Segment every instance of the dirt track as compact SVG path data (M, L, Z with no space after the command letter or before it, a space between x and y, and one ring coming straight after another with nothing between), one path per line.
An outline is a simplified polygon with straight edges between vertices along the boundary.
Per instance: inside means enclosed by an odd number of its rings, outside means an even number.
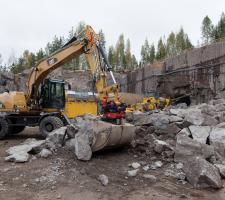
M129 151L129 147L95 154L91 161L87 162L83 162L76 160L72 152L62 149L57 154L47 159L40 158L34 159L27 163L19 164L10 163L3 160L6 155L5 150L12 146L20 143L30 137L39 138L38 129L32 128L28 128L23 133L16 136L12 136L3 141L0 141L0 200L28 200L32 199L36 200L59 199L67 200L100 199L118 199L122 200L126 199L137 200L135 199L146 200L165 200L170 199L174 200L183 198L196 200L203 199L209 200L213 199L218 200L225 200L225 189L217 191L209 190L198 190L194 189L188 184L183 185L174 178L169 178L164 176L163 171L167 168L167 163L161 169L148 171L149 174L154 174L157 178L156 183L152 183L148 180L141 177L142 171L135 177L127 177L128 165L133 162L141 162L146 161L148 164L152 159L141 158L136 156ZM105 187L101 185L97 178L99 174L104 174L108 176L110 184Z

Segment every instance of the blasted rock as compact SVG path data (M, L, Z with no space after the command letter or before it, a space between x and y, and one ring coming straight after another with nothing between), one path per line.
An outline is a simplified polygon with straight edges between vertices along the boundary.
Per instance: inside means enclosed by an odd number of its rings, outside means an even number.
M79 160L87 161L91 159L92 156L91 143L92 138L91 133L88 129L85 133L80 133L76 134L75 139L75 154Z
M106 175L102 174L98 176L98 180L100 181L103 186L107 186L109 182L108 177Z
M173 150L171 146L166 142L161 140L155 140L154 143L154 151L160 154L164 151L169 150Z
M215 166L219 171L222 178L225 178L225 165L223 164L215 164Z
M200 109L190 108L192 109L187 109L185 113L185 119L188 123L189 122L194 125L202 125L204 121L204 117L203 114L202 114Z
M186 163L185 161L184 167L183 169L186 175L186 177L189 183L193 185L194 187L199 188L211 188L209 187L215 188L217 189L222 188L222 183L220 175L218 169L214 166L208 162L204 159L199 157L195 157L191 159L189 159Z
M225 155L225 128L220 128L214 127L216 128L213 128L210 134L209 141L210 139L210 143L213 147L214 145L215 151L217 151L224 159Z
M58 148L62 147L63 141L64 136L67 129L67 127L61 127L61 128L53 130L51 133L49 133L46 139L46 143L47 147L53 151L57 149Z
M28 161L30 156L28 153L24 152L19 152L15 154L13 154L5 158L5 161L19 163L23 163Z
M45 146L45 140L27 139L27 140L22 143L22 144L12 147L5 151L10 155L4 159L7 161L20 162L27 162L29 159L29 152L35 153L39 153Z
M209 135L211 131L211 127L209 126L201 126L191 125L193 126L189 126L189 129L194 140L195 140L201 143L206 144L206 141L209 136Z
M196 141L189 137L185 134L178 134L177 136L177 140L176 145L174 159L175 162L180 162L184 163L187 159L195 157L209 158L215 154L213 146L207 145L208 144L203 144L197 141Z

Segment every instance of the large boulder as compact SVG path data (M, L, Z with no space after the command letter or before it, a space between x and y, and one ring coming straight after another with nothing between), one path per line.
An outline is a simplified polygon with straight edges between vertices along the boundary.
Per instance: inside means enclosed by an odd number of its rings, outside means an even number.
M194 125L202 125L204 121L204 117L203 114L202 114L200 109L192 108L191 109L187 109L184 115L185 115L185 119L188 123L189 122Z
M112 148L125 145L130 144L133 139L135 135L135 126L130 124L126 123L122 125L117 125L99 120L93 119L85 119L82 123L83 125L75 135L74 146L75 144L75 154L79 160L90 160L92 153L93 152L101 150L105 148Z
M208 188L210 187L218 189L223 187L221 179L219 172L217 168L208 162L204 159L199 157L194 157L194 158L187 160L188 161L184 163L184 165L183 169L186 175L186 177L189 183L191 183L194 187L201 188Z
M209 126L200 126L192 125L188 127L190 128L189 129L194 140L195 140L201 143L206 144L206 141L209 136L211 129L211 127Z
M225 128L222 128L214 127L211 132L210 135L209 140L211 145L214 146L215 149L224 159L225 155Z
M175 150L174 161L177 162L185 162L187 159L192 158L198 156L204 158L209 158L214 155L214 150L213 146L210 146L206 144L204 144L194 140L186 135L187 134L180 134L180 132L177 136L177 140Z
M26 162L28 161L30 156L29 155L30 152L38 154L45 146L45 140L27 139L22 144L15 146L11 147L7 150L5 151L10 155L4 159L6 160L4 161L22 162Z
M65 133L67 129L67 127L61 127L61 128L53 130L51 133L49 133L46 139L46 146L53 151L57 149L58 148L62 147L64 140L63 142L65 135Z

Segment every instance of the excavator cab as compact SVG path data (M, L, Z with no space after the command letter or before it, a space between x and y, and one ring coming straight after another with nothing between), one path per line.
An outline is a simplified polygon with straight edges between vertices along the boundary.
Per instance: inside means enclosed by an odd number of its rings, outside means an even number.
M53 109L64 109L65 105L65 82L61 80L55 80L45 79L43 82L42 86L41 84L40 98L39 103L42 108Z

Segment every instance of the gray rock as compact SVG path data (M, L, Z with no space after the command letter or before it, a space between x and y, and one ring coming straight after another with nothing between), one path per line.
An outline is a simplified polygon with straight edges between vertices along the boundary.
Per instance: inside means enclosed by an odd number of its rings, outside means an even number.
M69 150L74 150L75 146L75 140L76 142L75 138L71 138L73 139L66 140L65 145Z
M183 118L177 116L172 115L169 117L169 121L170 123L177 122L182 122L183 120Z
M154 151L160 154L164 151L167 150L173 150L173 149L169 144L164 141L160 140L154 140Z
M168 135L172 137L176 136L176 135L181 129L174 123L170 123L172 124L169 124L165 127L167 128L163 128L159 129L159 128L155 130L155 134L160 135Z
M175 162L185 162L187 159L192 158L198 156L204 158L209 158L215 154L213 146L210 146L206 144L203 144L199 142L192 139L186 135L184 134L178 134L177 136L177 140L176 145L174 159Z
M143 174L142 176L143 178L148 179L152 182L153 182L153 183L157 181L157 179L154 175L148 174Z
M38 155L42 158L47 158L52 155L52 152L50 150L43 148L45 149L42 149L40 153Z
M194 140L195 140L201 143L206 144L206 141L209 136L209 135L211 131L211 127L209 126L200 126L193 125L189 126L189 129Z
M24 152L20 153L19 152L17 153L15 155L15 153L5 158L5 161L8 161L18 163L23 163L28 161L30 156L28 153Z
M138 162L135 162L131 164L132 168L137 169L141 166Z
M157 161L153 163L150 167L150 168L154 170L158 168L161 168L163 164L161 161Z
M223 104L216 104L215 107L216 112L220 112L225 111L225 105Z
M45 147L45 140L27 139L22 144L12 147L5 151L10 155L4 159L6 160L4 161L22 162L26 162L28 161L30 156L29 155L28 153L32 151L34 153L38 153L42 150L41 149Z
M91 159L92 155L92 152L90 144L89 134L87 132L86 134L82 133L78 133L77 135L76 133L75 140L75 154L79 160L87 161Z
M139 170L140 169L136 169L134 170L130 170L128 171L128 175L129 177L133 177L136 176Z
M194 187L201 188L208 188L210 187L215 188L217 189L222 188L222 183L220 175L218 169L214 166L208 162L204 159L199 157L194 157L196 158L189 159L189 160L185 162L184 167L183 169L186 175L186 177L189 183L191 183Z
M75 138L75 134L79 131L79 128L74 124L69 124L71 125L67 125L67 129L66 130L67 132L67 136L70 138Z
M201 124L204 126L215 126L219 123L218 120L213 117L209 116L210 115L203 114L204 120L205 121Z
M215 164L216 167L219 171L222 178L225 178L225 165L223 164Z
M107 186L109 182L108 177L106 175L102 174L98 176L98 180L100 181L103 186Z
M62 147L63 141L64 136L67 129L67 127L61 127L61 128L53 130L51 133L49 133L46 139L46 143L47 147L53 151L57 149L58 148Z
M184 109L170 109L169 112L173 115L175 115L179 117L184 118L185 117L185 113L188 112Z
M213 147L214 145L215 151L217 151L224 159L225 155L225 128L219 128L215 127L217 128L213 128L210 134L209 141L210 139L210 143Z
M216 128L225 128L225 122L223 122L218 124L217 123Z
M194 125L202 125L204 121L204 116L202 114L200 109L190 108L192 109L187 109L187 110L185 114L185 119L188 123L189 122Z
M184 128L178 133L180 134L184 134L188 136L191 136L191 133L189 129L188 128Z

